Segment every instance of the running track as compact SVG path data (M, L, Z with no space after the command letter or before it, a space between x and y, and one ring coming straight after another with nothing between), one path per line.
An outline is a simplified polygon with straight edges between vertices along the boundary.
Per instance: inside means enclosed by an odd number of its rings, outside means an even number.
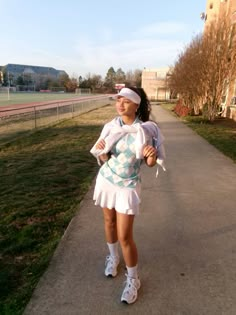
M0 117L4 117L22 113L29 112L34 110L34 107L43 107L44 109L51 108L58 106L71 105L71 104L80 103L84 101L92 100L96 100L100 99L107 98L114 96L114 94L102 94L104 95L88 96L80 97L76 98L59 100L49 101L35 102L24 104L17 104L5 106L0 107Z

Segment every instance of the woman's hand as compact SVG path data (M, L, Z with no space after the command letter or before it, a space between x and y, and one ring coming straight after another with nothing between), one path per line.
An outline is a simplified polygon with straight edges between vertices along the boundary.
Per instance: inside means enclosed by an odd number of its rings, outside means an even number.
M153 146L149 145L148 144L145 148L144 146L143 155L145 159L146 164L151 167L155 165L156 163L157 156L157 152L155 148Z
M103 150L105 147L105 141L106 140L103 139L99 140L95 147L96 149Z
M103 150L105 147L105 141L106 140L102 139L96 144L95 148L101 150ZM105 162L110 158L110 154L108 154L104 153L104 154L99 155L99 159L104 163Z

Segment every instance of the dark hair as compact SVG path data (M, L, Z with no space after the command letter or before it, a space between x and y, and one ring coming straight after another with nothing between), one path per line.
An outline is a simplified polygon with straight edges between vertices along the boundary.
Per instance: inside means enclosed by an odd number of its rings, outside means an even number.
M139 107L138 108L137 112L137 116L141 121L145 122L149 120L150 113L151 111L151 107L150 102L143 88L131 87L127 87L136 93L141 97L141 102Z

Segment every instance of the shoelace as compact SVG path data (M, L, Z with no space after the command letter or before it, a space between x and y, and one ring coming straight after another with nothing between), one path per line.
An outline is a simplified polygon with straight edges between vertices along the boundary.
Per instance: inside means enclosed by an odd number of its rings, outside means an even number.
M112 257L113 256L108 255L106 258L106 266L109 262L111 265L114 265L115 261Z
M125 274L125 275L127 278L125 282L124 283L125 286L129 286L127 287L130 288L132 287L136 289L137 291L137 287L134 285L134 281L132 281L136 279L134 279L129 277L128 274Z

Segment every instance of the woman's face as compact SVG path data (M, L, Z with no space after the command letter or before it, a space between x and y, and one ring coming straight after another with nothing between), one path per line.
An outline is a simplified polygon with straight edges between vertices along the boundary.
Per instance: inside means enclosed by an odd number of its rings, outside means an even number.
M138 106L138 105L133 102L125 97L120 96L117 98L116 105L116 109L119 115L124 116L126 116L135 117Z

